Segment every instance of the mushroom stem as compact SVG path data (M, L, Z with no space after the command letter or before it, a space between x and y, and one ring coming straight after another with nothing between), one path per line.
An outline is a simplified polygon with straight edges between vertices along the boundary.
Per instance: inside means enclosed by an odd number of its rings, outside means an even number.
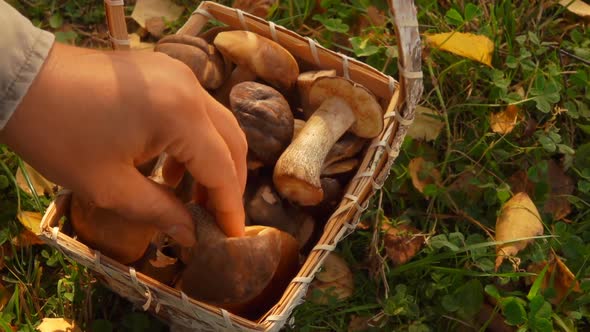
M338 97L333 97L325 100L309 119L296 138L285 151L277 162L274 173L274 183L283 196L302 205L315 205L321 202L323 198L323 191L321 187L320 178L323 163L329 151L339 138L352 126L356 119L354 112L346 101Z

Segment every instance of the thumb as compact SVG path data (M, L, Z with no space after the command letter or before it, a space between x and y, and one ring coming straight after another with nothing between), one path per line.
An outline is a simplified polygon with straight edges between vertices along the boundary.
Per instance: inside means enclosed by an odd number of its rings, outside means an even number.
M169 189L145 177L133 167L124 167L105 176L96 177L104 184L99 186L100 190L94 190L90 196L99 207L109 209L130 220L150 224L171 237L183 246L192 247L195 242L194 224L189 213L180 200L177 199ZM103 181L107 178L111 181Z

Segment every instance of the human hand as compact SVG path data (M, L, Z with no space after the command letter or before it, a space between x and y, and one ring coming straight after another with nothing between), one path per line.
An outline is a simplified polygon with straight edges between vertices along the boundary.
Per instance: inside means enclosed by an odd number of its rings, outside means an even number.
M16 111L0 134L0 141L8 145L47 178L84 196L99 207L109 209L132 220L140 220L153 224L185 246L191 246L194 241L194 227L189 214L180 201L156 183L142 176L135 167L152 159L165 152L175 160L176 167L185 166L198 184L206 188L209 201L220 227L229 236L243 236L245 219L242 201L246 180L246 161L247 145L245 137L233 115L202 88L190 69L180 62L158 52L117 52L83 49L55 43L43 67Z

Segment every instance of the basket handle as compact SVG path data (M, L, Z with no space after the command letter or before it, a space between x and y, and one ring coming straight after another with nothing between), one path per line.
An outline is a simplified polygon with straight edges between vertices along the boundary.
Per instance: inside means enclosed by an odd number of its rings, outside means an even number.
M130 41L128 35L127 27L125 19L124 6L124 0L104 0L105 11L111 44L112 48L116 50L130 50Z

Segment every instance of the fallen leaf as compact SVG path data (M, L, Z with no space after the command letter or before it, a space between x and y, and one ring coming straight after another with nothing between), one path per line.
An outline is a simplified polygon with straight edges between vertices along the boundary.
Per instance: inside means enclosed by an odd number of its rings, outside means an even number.
M9 241L6 242L0 246L0 271L2 271L6 265L6 258L11 259L13 255L13 252L11 244Z
M232 7L262 18L266 18L270 12L270 8L278 1L276 0L237 0L233 3Z
M478 328L486 326L485 331L492 332L509 332L516 331L515 327L507 325L504 318L500 312L495 312L494 307L487 303L484 303L481 309L475 318L478 323Z
M490 120L492 131L499 134L508 134L513 130L517 123L517 117L519 109L516 105L508 105L504 111L490 114Z
M160 17L169 22L177 20L183 12L184 8L175 4L169 0L137 0L131 16L141 27L146 28L146 20L155 17Z
M341 300L348 298L352 295L354 287L353 275L346 262L338 254L331 252L326 258L322 266L322 270L316 274L315 278L310 285L308 292L308 297L311 302L318 304L328 304L331 297ZM315 290L319 290L322 295L318 297L312 296Z
M32 185L37 195L52 194L54 189L56 185L47 179L32 167L26 163L23 163L25 171L28 175ZM31 188L27 182L23 172L22 168L18 167L16 174L16 182L20 189L29 194L33 194Z
M552 214L555 220L560 220L566 217L571 211L571 204L567 197L572 194L575 188L574 180L565 173L562 167L558 165L555 161L549 159L548 176L548 181L550 188L549 196L545 203L543 211Z
M366 8L367 12L367 15L373 25L379 27L379 26L383 26L386 24L387 18L384 13L384 12L380 10L376 7L372 5L371 5Z
M510 186L511 192L526 192L529 196L533 196L535 191L535 184L530 180L526 171L524 170L518 170L510 176L507 181Z
M569 11L579 16L584 17L590 17L590 5L580 0L559 0L559 4L565 7Z
M502 208L496 222L496 241L500 242L509 241L537 236L543 234L543 225L537 208L525 192L519 192L512 197ZM513 256L526 247L533 239L525 239L517 241L500 244L496 245L496 259L495 266L496 272L506 256Z
M153 36L157 38L161 38L163 35L166 28L166 25L163 18L161 17L152 17L147 19L145 25L145 29Z
M129 33L130 44L130 48L134 50L141 51L153 51L155 47L155 43L151 43L141 42L141 38L138 34L134 33L130 34Z
M430 35L426 35L426 38L429 43L442 50L480 62L491 67L492 56L494 49L494 44L488 37L481 35L477 35L469 33L453 32L449 32L447 33L443 33Z
M18 220L26 227L26 229L36 234L41 234L40 224L42 220L42 215L38 212L24 211L20 211L17 215Z
M551 287L555 290L555 296L549 299L548 300L555 305L559 304L568 294L571 287L573 292L582 293L582 290L579 282L563 261L557 256L552 253L548 262L546 261L529 265L526 271L533 273L539 273L548 265L549 265L541 284L541 289L545 290ZM530 279L533 284L537 277L534 276Z
M1 283L0 284L0 312L2 312L4 308L9 301L12 295L10 291Z
M419 230L406 224L392 225L386 222L384 222L381 229L385 232L384 237L384 244L387 256L393 261L395 265L400 265L404 264L413 258L422 248L426 240Z
M41 332L81 332L81 329L76 326L73 321L69 319L59 318L43 318L40 324L35 328Z
M441 131L444 126L444 122L440 120L440 116L436 111L426 107L420 106L416 106L416 113L414 123L408 128L407 135L415 139L427 141L432 141L436 139L439 135Z
M11 240L12 244L18 247L22 247L36 245L42 245L46 243L38 236L31 231L27 229L23 229L23 231Z
M451 193L463 193L470 199L474 201L478 200L483 193L483 189L470 182L477 177L470 171L464 171L446 188Z
M371 327L369 324L370 319L371 321L371 316L362 316L352 315L348 326L348 332L359 332L366 331Z
M425 161L423 157L418 157L411 160L408 166L409 172L414 186L419 192L423 193L425 187L430 184L440 184L440 173L437 169L432 166L430 162Z

